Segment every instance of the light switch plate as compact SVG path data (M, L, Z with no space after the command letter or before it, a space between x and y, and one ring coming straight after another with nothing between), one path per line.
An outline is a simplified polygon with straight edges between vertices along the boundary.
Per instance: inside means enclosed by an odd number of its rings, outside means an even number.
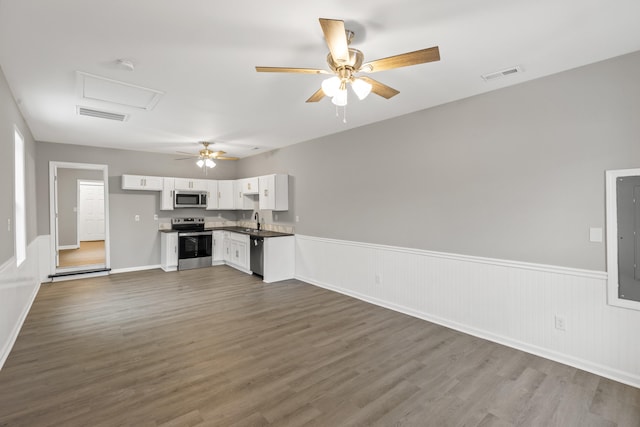
M603 240L603 230L602 228L592 227L589 234L590 238L590 242L602 242Z

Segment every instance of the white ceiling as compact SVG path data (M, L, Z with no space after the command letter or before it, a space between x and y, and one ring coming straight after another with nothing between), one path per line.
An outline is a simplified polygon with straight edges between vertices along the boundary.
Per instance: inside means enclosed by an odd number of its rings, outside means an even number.
M245 0L224 3L207 0L0 0L0 63L35 140L107 147L168 152L197 150L197 140L218 141L216 148L240 157L350 129L634 51L640 50L640 0L457 0L376 0L360 1L326 0L321 2ZM438 45L442 61L376 73L370 76L401 91L389 101L372 94L362 102L351 96L346 112L347 124L336 117L336 109L327 98L316 104L304 103L326 76L319 75L256 73L255 65L326 68L325 58L328 50L317 18L345 19L346 27L356 32L352 46L363 51L367 61ZM79 97L77 71L165 92L153 109L147 110ZM76 105L129 115L126 123L76 115ZM525 72L489 82L482 81L480 75L520 64ZM133 62L134 72L117 65L118 58Z

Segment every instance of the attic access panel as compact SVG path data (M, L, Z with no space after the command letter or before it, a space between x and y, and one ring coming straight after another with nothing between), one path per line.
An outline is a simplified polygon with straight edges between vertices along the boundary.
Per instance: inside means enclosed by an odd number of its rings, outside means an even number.
M94 75L88 73L77 71L78 89L80 98L85 100L105 102L145 110L152 110L159 101L164 92Z

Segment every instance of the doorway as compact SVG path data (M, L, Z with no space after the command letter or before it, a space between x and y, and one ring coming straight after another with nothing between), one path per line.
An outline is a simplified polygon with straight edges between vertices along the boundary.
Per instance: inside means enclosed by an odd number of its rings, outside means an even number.
M108 171L106 165L87 164L63 162L50 162L50 196L51 204L50 215L51 237L51 278L73 274L108 272L110 267L109 246L108 194Z

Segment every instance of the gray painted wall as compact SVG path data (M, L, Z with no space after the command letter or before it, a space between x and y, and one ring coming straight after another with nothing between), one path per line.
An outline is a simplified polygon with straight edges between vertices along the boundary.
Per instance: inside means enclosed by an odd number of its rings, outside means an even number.
M393 119L241 160L238 165L238 178L277 172L290 174L290 211L272 218L268 221L295 225L297 233L315 236L596 270L605 270L605 244L589 242L589 227L605 227L604 170L640 167L640 52L631 54ZM357 101L348 108L358 109Z
M77 180L89 180L102 181L103 175L102 171L58 168L58 222L59 246L77 245L78 239L77 235L78 231L77 210L78 185Z
M38 213L38 234L49 234L49 161L60 161L80 163L105 164L109 166L109 200L111 252L111 268L116 269L160 264L160 237L158 231L158 222L153 219L154 214L158 214L161 221L172 217L195 216L217 217L219 211L206 211L199 209L184 209L173 211L159 211L160 197L159 192L145 191L129 191L121 189L121 174L132 174L217 179L233 179L236 175L236 162L217 162L217 166L208 172L207 177L192 161L176 161L174 155L109 149L43 142L36 142L37 162L37 198L41 201ZM224 212L221 212L223 219L235 220L235 212ZM140 215L140 222L134 222L135 215Z
M0 196L2 200L0 204L0 264L5 262L14 255L14 227L15 221L14 214L14 126L17 126L25 141L26 183L27 240L28 243L32 242L37 235L36 216L36 195L34 190L36 185L35 172L35 146L33 138L16 104L6 81L4 74L0 68L0 149L2 153L0 157ZM7 222L10 218L12 226L8 231Z

